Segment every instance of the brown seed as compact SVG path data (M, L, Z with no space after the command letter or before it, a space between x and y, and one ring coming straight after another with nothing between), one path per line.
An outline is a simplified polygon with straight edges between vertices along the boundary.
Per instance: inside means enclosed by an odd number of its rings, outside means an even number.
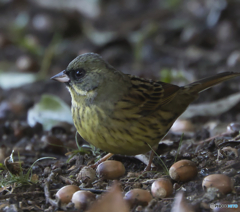
M123 164L121 162L112 160L107 160L109 161L105 161L98 165L98 166L96 171L98 176L104 179L117 179L121 177L125 174L125 168Z
M62 187L56 194L56 196L59 200L60 198L61 203L66 204L67 204L71 201L72 197L75 192L80 190L80 188L78 186L74 185L69 185Z
M138 205L145 206L147 206L150 201L152 200L152 196L149 191L141 189L133 189L129 191L125 194L124 198L127 202L131 208Z
M207 189L213 187L218 189L222 194L226 194L232 192L233 188L233 184L230 177L227 176L223 174L213 174L208 176L203 179L202 186L205 191L207 191Z
M172 179L178 181L184 181L182 182L188 181L192 179L196 176L198 172L195 163L189 160L181 160L173 164L169 170L169 174Z
M77 191L73 194L72 198L72 202L73 202L76 209L86 210L91 204L95 199L95 195L92 192L88 191Z
M10 157L9 155L6 159L5 157L4 164L5 166L8 171L14 175L19 175L21 173L22 169L21 166L22 168L23 162L21 161L15 162L11 162L13 161L8 159L10 159Z
M160 178L156 180L155 180L152 185L151 188L151 192L154 197L159 198L163 198L167 197L171 195L173 191L173 187L171 181L168 179L164 178Z

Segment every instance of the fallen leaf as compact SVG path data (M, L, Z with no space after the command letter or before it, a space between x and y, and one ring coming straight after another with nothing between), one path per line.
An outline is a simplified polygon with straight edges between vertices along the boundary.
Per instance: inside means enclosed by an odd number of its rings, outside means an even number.
M183 192L181 191L179 191L175 196L172 209L171 208L171 212L193 212L195 211L191 205L187 203L186 199Z
M88 212L112 212L110 211L119 212L128 212L130 211L124 199L121 191L120 186L118 183L114 183L114 185L110 188L108 192L102 196L99 201L95 202Z
M49 130L54 126L55 126L60 122L67 122L73 124L70 106L69 106L59 98L57 96L51 95L43 95L39 103L35 104L33 108L29 109L28 114L27 120L29 125L32 127L36 125L36 123L41 123L43 126L44 130L48 131Z

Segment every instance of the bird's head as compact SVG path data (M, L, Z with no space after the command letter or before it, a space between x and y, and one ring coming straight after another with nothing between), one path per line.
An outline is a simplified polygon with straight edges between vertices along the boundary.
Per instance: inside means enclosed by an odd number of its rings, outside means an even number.
M131 86L131 82L129 77L121 72L114 69L111 65L104 61L100 55L93 53L88 53L77 56L73 61L72 60L65 70L54 76L51 79L61 82L66 84L70 92L72 99L72 104L78 104L83 101L88 104L95 102L105 105L107 101L115 102L124 95Z
M95 90L103 84L110 80L114 75L118 75L116 70L110 65L102 59L100 55L93 53L88 53L77 56L73 61L71 61L65 70L54 76L51 79L61 82L63 82L66 84L70 91L74 91L81 95L86 95L87 92Z

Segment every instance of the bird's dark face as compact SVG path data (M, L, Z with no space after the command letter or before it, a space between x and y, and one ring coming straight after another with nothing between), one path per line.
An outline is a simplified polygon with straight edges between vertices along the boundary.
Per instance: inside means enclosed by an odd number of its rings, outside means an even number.
M75 92L79 95L86 95L88 91L93 91L99 87L104 83L106 83L106 77L111 79L111 75L114 75L115 70L107 63L97 54L91 53L87 53L77 57L68 65L67 69L54 76L51 78L60 82L64 82L67 86L69 88L70 92Z

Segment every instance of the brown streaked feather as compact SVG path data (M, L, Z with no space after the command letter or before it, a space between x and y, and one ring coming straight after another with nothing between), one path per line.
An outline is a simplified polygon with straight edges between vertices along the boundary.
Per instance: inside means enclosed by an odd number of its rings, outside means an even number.
M180 88L179 86L167 83L161 82L159 83L161 83L164 90L164 96L162 100L161 105L164 105L170 102L175 96Z
M132 86L129 91L127 96L124 96L123 99L118 102L118 106L123 105L125 105L125 109L129 108L129 110L134 109L135 113L136 113L144 115L148 114L149 112L153 112L161 106L166 104L168 103L173 99L180 87L178 86L166 83L160 82L144 79L129 75L130 78L132 83ZM129 107L128 104L126 104L129 103Z

